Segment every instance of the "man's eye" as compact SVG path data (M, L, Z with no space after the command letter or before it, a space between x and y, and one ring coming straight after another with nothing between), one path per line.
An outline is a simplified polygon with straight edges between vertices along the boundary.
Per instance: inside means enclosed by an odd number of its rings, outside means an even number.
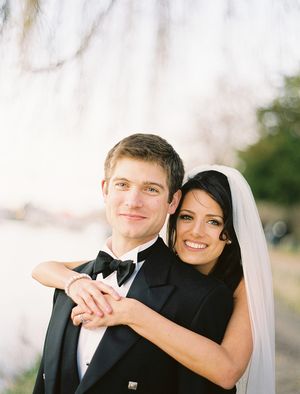
M119 189L123 189L126 188L127 184L123 182L119 182L115 184L115 187Z
M151 193L158 193L159 191L155 188L150 186L146 188L147 191Z

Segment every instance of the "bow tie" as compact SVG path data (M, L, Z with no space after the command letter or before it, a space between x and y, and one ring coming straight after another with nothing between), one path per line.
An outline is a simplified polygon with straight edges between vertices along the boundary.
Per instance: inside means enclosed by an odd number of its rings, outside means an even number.
M98 255L94 264L93 273L93 278L97 278L96 277L98 273L102 273L104 279L112 273L112 272L117 271L117 281L119 287L128 280L134 271L135 267L133 260L127 260L123 261L121 260L115 259L105 252L100 251Z
M95 279L98 273L102 273L103 277L104 278L111 274L115 269L117 272L117 281L119 286L120 286L127 281L134 271L135 265L133 261L131 260L122 261L122 260L115 259L105 252L104 251L100 251L95 261L93 269L92 278ZM146 260L157 248L159 244L157 240L154 244L138 253L137 257L137 261L140 262Z

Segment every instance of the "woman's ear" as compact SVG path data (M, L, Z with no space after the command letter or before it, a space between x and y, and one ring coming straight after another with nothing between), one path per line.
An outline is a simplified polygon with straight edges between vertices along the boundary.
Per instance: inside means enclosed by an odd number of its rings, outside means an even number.
M169 209L168 212L169 214L173 214L176 210L180 201L182 193L181 190L179 190L175 193L174 194L172 200L169 205Z
M227 232L223 232L221 235L221 239L224 241L226 241L226 244L229 245L232 243L231 239L230 239L228 234Z

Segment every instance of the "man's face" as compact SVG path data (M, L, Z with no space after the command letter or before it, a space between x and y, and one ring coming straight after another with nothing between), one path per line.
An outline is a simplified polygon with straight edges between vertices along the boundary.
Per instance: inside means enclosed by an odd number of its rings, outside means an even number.
M165 170L158 164L130 158L121 158L117 162L111 174L109 181L103 181L102 186L107 218L112 228L112 237L114 245L117 243L128 250L148 241L157 235L161 229L165 221L167 214L173 214L179 202L180 195L179 191L175 194L171 203L168 202L169 190L167 182L167 176Z

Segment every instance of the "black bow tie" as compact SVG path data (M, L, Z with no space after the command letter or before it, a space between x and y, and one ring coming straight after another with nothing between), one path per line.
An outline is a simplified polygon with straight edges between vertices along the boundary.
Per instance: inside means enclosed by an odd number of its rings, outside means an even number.
M100 251L98 255L94 264L93 272L93 276L95 279L98 273L102 273L104 279L112 273L112 272L117 271L117 280L119 287L131 276L134 271L135 267L133 260L127 260L123 261L121 260L115 259L105 252Z
M104 251L100 251L95 261L93 269L92 278L96 280L98 273L102 273L104 279L116 270L117 272L117 280L119 287L128 280L134 271L135 267L135 263L131 260L127 260L123 261L118 259L115 259L105 252ZM148 248L138 253L137 260L139 262L144 261L153 250L157 242L156 242Z

